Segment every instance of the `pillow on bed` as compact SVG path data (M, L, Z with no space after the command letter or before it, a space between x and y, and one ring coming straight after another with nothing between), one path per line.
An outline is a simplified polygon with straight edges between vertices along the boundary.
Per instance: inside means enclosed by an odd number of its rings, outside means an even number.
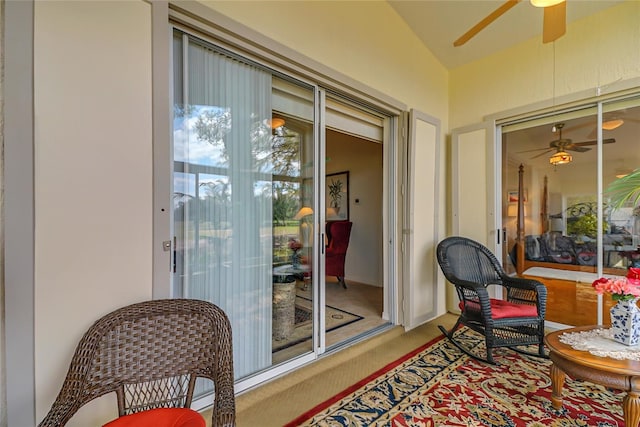
M567 236L564 236L558 233L553 232L551 233L546 233L539 238L541 252L545 260L549 262L568 264L576 263L576 257L573 239Z

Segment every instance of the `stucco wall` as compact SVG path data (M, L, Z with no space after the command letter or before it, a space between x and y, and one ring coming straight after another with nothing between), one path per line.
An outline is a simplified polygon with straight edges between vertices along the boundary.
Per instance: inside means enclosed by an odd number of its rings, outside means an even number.
M151 5L143 1L107 2L35 2L34 66L35 124L35 241L35 317L36 419L41 421L60 388L75 346L86 329L100 316L118 307L152 298L152 176L151 89ZM101 425L115 416L113 395L83 408L68 426Z

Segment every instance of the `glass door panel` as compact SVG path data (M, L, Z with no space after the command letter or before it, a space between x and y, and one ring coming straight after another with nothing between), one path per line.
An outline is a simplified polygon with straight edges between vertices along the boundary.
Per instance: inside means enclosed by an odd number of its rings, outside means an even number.
M314 91L312 87L281 78L268 69L241 59L198 39L177 31L174 35L174 116L173 124L174 214L175 249L172 286L173 296L208 300L219 306L227 313L232 325L233 335L235 380L239 381L313 350L313 304L311 293L302 299L300 293L313 288L313 214L315 161L314 152Z
M598 130L598 112L596 106L503 127L503 223L510 251L503 262L512 273L535 275L548 286L547 320L573 325L609 323L608 309L612 303L608 297L600 298L592 291L591 282L601 274L625 275L629 267L640 264L640 223L637 219L640 211L635 198L622 204L613 204L611 186L631 175L640 165L637 135L640 131L640 99L636 97L602 104L602 130ZM522 267L515 251L518 231L522 232L524 259ZM524 221L518 224L516 215L518 206L524 207ZM523 193L517 192L521 164L523 169Z
M576 256L583 253L592 254L597 235L597 228L589 227L583 223L596 220L597 208L597 139L588 135L597 123L594 107L512 126L505 126L503 130L503 196L502 201L503 227L506 231L507 255L504 263L510 272L518 271L515 251L518 228L517 220L519 177L519 170L522 165L524 222L520 225L525 241L525 260L559 264L590 265L595 270L597 257ZM583 217L578 223L577 209Z
M625 275L628 267L640 267L640 207L634 197L619 206L612 203L613 190L612 186L620 185L621 181L630 180L634 170L640 169L640 141L638 137L640 133L640 97L603 105L603 139L616 142L603 145L603 184L605 208L604 212L603 237L604 266L619 270L617 274Z

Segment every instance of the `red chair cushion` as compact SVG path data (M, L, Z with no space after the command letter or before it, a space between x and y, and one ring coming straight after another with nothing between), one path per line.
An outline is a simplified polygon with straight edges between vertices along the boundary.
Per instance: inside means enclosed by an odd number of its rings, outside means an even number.
M492 317L494 319L521 317L537 317L538 314L536 305L520 304L513 303L505 300L491 298L490 301ZM477 311L481 310L479 304L471 301L467 301L468 307ZM460 310L463 310L464 306L462 300L459 304Z
M104 425L103 427L206 427L206 423L203 417L197 412L188 408L159 408L140 412L120 417Z

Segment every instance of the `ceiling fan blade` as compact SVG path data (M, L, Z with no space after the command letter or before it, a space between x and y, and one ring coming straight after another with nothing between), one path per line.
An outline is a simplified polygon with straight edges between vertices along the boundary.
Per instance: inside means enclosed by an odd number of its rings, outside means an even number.
M564 35L566 31L566 0L556 5L546 7L544 8L543 29L543 43L547 43L552 42Z
M597 145L597 140L589 140L591 141L576 142L571 145L578 146L584 146ZM615 138L606 138L608 139L603 139L603 144L615 143L616 142Z
M542 153L539 154L535 156L531 157L531 159L534 159L542 156L551 152L556 151L555 149L548 149Z
M482 20L468 31L452 43L456 47L463 45L478 33L522 0L508 0Z
M579 146L574 145L576 144L572 144L569 146L565 147L565 150L569 151L582 152L586 152L591 150L591 148Z
M549 150L548 146L543 148L539 148L527 150L517 152L514 154L518 154L532 152L544 150Z

